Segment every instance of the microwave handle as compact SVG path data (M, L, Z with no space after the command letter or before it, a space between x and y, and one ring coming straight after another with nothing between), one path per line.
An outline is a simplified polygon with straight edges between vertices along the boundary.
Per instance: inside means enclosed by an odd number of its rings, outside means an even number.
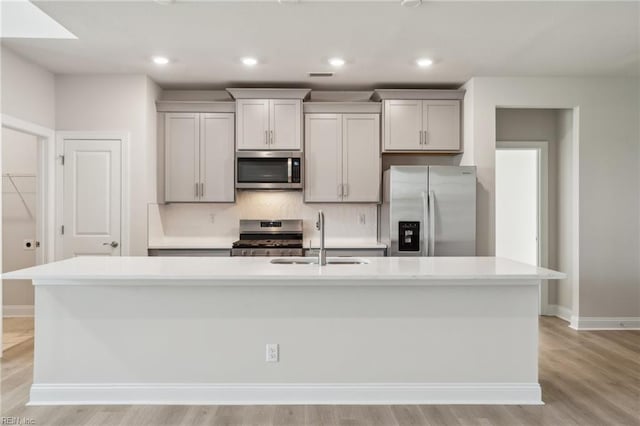
M288 182L291 183L292 181L292 159L290 156L287 161L287 170Z

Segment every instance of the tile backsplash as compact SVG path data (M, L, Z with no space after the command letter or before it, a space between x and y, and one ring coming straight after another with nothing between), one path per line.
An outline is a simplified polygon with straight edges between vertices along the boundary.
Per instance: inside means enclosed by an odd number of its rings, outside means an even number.
M325 213L327 241L340 242L375 242L377 238L377 204L372 204L318 203L304 204L302 192L292 191L238 191L236 203L208 204L185 203L173 204L149 204L149 247L170 246L172 241L178 246L188 246L193 241L194 247L210 245L228 246L239 237L239 219L303 219L305 246L312 240L313 247L318 244L319 236L315 226L318 210L322 209Z

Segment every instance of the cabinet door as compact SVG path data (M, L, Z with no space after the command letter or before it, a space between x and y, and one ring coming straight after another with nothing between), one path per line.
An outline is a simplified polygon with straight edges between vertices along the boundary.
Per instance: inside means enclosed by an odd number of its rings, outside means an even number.
M301 150L301 136L302 115L301 100L295 99L276 99L270 101L269 115L270 139L270 149L277 150Z
M379 114L344 114L343 122L343 201L354 202L378 202L380 198L380 167Z
M198 113L166 113L165 118L165 201L170 202L189 202L198 200L197 186L199 182L199 135L200 129Z
M306 202L334 202L342 200L342 119L340 114L305 114L305 184L304 196Z
M384 102L384 151L414 151L422 149L421 139L422 121L422 100L388 100Z
M425 134L423 148L425 150L435 150L458 151L460 148L460 103L456 100L425 100L423 103L423 127Z
M236 101L237 129L237 150L262 150L269 149L269 100L253 99L241 99Z
M201 193L200 200L208 202L233 202L235 193L234 188L234 113L207 113L200 116L200 173Z

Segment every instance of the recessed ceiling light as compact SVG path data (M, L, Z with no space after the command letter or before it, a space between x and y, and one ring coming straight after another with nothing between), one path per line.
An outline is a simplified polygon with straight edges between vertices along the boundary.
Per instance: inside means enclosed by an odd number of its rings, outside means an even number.
M246 58L242 58L242 63L247 66L253 66L257 64L258 63L257 59L250 57L244 57Z
M335 57L328 60L329 64L335 67L340 67L344 65L345 64L345 60L344 59Z
M420 67L424 68L429 67L433 64L433 61L431 59L427 58L421 58L417 60L416 59L416 64Z
M421 5L422 4L422 0L401 0L400 4L403 6L408 7L417 7Z
M153 58L153 62L158 65L165 65L169 63L169 59L165 57L160 56L156 56L154 57Z

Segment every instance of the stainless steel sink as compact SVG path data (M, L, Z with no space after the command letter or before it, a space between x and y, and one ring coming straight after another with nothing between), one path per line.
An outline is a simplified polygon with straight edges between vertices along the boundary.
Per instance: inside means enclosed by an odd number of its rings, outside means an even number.
M275 264L318 264L318 259L314 257L312 258L288 257L282 258L275 258L270 261L270 263ZM351 257L337 257L333 258L327 258L327 264L345 265L366 264L370 263L366 259Z
M270 263L275 264L317 264L319 259L315 258L298 258L292 257L290 258L275 258L270 261Z
M337 258L329 258L327 261L328 264L343 264L347 265L358 264L366 264L370 263L366 259L350 257L339 257Z

